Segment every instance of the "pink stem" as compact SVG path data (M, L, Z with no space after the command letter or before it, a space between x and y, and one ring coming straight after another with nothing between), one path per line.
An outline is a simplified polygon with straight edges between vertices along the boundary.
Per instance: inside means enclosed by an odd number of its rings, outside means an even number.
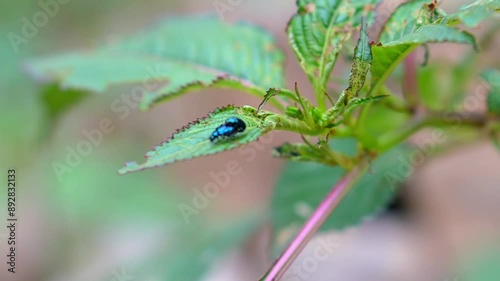
M295 259L333 211L347 193L357 177L364 168L365 164L363 162L342 178L336 183L301 229L295 238L275 262L263 279L260 281L278 281L293 262Z
M411 52L404 61L403 68L404 66L404 71L403 84L402 88L403 94L411 106L415 106L415 104L418 98L417 72L417 67L418 69L416 58L416 52Z

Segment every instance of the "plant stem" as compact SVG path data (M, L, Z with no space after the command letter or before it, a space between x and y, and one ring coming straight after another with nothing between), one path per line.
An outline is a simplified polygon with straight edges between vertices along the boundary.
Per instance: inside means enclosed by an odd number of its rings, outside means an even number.
M415 106L418 100L418 94L417 75L417 71L416 52L411 52L406 58L403 65L404 69L404 73L402 91L404 97L409 105Z
M325 85L321 84L323 83L322 79L319 79L315 81L315 83L314 88L316 100L317 100L317 104L318 108L322 111L326 110L326 99L325 95L326 89Z
M440 113L434 112L422 117L418 117L414 119L407 124L403 125L400 129L391 132L385 135L381 136L377 149L378 152L383 152L402 142L421 129L428 126L435 127L445 127L456 128L463 125L477 127L483 127L487 122L487 115L467 112L462 113L458 112L444 112Z
M300 231L297 235L271 267L268 272L260 281L278 281L284 274L312 237L326 220L348 192L355 182L364 171L367 165L367 161L363 160L360 164L339 180L332 188L311 216L306 222Z

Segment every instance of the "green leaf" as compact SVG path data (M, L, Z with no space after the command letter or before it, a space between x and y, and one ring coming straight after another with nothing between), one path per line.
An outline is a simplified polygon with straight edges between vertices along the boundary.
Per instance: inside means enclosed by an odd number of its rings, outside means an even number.
M290 44L300 64L313 84L317 93L323 94L330 74L345 41L349 39L354 29L361 25L361 19L364 17L367 22L372 22L374 17L373 11L377 0L347 1L343 0L297 0L298 14L292 18L287 29Z
M397 40L389 42L381 46L376 45L372 46L372 50L374 59L374 64L371 69L372 77L372 91L375 91L388 77L399 63L410 53L417 47L423 44L430 43L437 43L448 42L468 44L477 49L477 45L475 39L470 33L451 27L440 25L433 24L420 27L412 33L403 36Z
M383 28L379 38L380 44L372 45L372 50L374 61L371 71L372 76L371 93L375 93L385 81L400 62L416 48L422 44L431 43L452 42L469 44L478 49L474 38L471 34L443 25L431 24L442 16L442 12L432 7L433 1L425 0L419 0L417 1L411 1L400 5L390 17Z
M483 21L487 19L492 17L492 15L499 12L500 8L500 1L496 0L480 0L468 5L462 6L458 12L447 16L443 18L443 22L445 22L448 24L457 24L462 23L469 27L473 28L479 25Z
M356 47L354 51L354 59L350 75L348 88L345 90L347 97L347 101L358 96L359 91L360 91L364 84L366 79L366 75L369 70L373 60L371 49L369 41L369 37L367 31L367 25L363 25L360 32L360 36L357 43Z
M489 84L490 89L487 98L487 105L488 111L493 113L500 114L500 71L497 69L490 69L485 71L481 74L482 78Z
M406 35L414 32L419 27L426 24L430 24L437 15L435 10L429 9L428 5L434 2L431 0L416 0L414 1L409 1L398 6L388 19L380 33L379 38L379 42L383 44L393 41L395 41Z
M346 111L349 104L353 105L355 106L348 109L353 109L357 105L361 105L360 100L358 97L359 92L363 87L365 83L367 74L370 68L373 59L367 31L367 25L364 24L361 29L358 41L354 51L354 58L350 74L348 86L340 95L334 106L327 110L322 117L322 124L334 124L341 115ZM353 99L356 102L352 103Z
M374 59L374 62L371 68L371 72L372 80L370 93L375 94L379 87L386 81L389 76L399 64L403 61L405 57L409 55L418 45L405 44L389 47L380 46L372 45L372 51Z
M35 78L60 81L62 87L83 89L98 92L104 91L107 87L121 83L142 83L135 92L144 93L140 108L147 108L155 103L175 97L186 92L212 86L239 89L263 97L266 88L283 85L283 55L276 45L272 36L261 29L243 23L229 25L214 18L188 18L168 20L149 32L144 32L125 40L105 46L89 52L82 52L32 60L26 67Z
M247 143L254 141L261 135L268 132L268 128L263 126L262 118L256 116L256 109L249 107L240 107L229 106L216 110L208 115L193 122L175 132L172 137L162 143L146 154L147 161L141 165L134 162L128 162L125 167L121 168L118 173L123 174L166 165L175 162L213 154L233 149ZM233 137L216 139L214 142L210 141L210 137L217 127L224 124L229 117L236 117L245 122L246 128L243 132L239 133Z
M409 44L439 43L447 42L456 43L460 43L467 44L472 46L476 49L478 49L475 39L473 35L467 32L459 30L455 28L441 25L434 24L430 24L419 27L415 32L406 35L395 41L388 42L383 46L386 47Z
M331 188L341 177L345 172L341 167L330 167L314 163L301 163L291 162L286 165L277 183L271 205L272 223L276 234L274 252L279 254L279 251L299 229ZM397 188L406 178L407 174L401 170L406 169L408 148L404 147L398 147L380 156L373 162L368 170L354 186L327 220L321 229L322 231L335 230L341 230L360 223L362 219L373 214L388 204L394 196ZM356 150L356 143L353 139L334 140L333 148L349 155L354 155Z
M434 11L430 10L426 4L432 4L431 0L418 0L404 3L399 6L388 19L381 31L379 38L380 44L372 45L372 51L374 63L371 68L372 81L371 86L372 95L378 88L388 77L399 63L419 45L405 44L388 48L383 45L398 40L404 36L412 33L421 25L430 23L435 15Z

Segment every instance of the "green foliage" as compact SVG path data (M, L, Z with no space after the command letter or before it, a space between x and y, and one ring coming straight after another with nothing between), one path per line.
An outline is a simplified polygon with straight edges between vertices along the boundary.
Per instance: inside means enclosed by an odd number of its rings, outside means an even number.
M491 18L494 13L498 13L500 10L500 1L496 0L480 0L468 5L462 6L458 12L444 17L443 21L445 21L449 24L457 24L462 23L469 27L476 27L481 22L489 18Z
M276 232L275 251L279 251L289 239L293 235L309 216L312 211L321 201L333 184L337 182L345 172L342 168L324 166L314 163L289 163L285 167L276 185L271 205L272 223ZM396 193L400 184L404 182L407 174L402 167L406 163L409 150L405 147L399 147L385 153L372 162L368 170L360 179L342 201L322 227L322 231L335 230L341 230L361 222L363 218L371 215L389 203ZM333 140L333 150L345 152L352 157L356 154L356 143L353 139ZM304 192L304 187L307 187L307 192Z
M283 53L279 50L270 34L249 24L227 24L212 18L179 18L166 21L154 29L93 50L33 60L27 64L28 71L37 79L59 83L43 95L48 112L53 119L82 98L81 90L100 92L115 84L132 83L143 84L134 89L134 94L143 94L141 105L143 109L191 91L209 87L232 88L256 95L263 100L257 108L250 106L229 106L216 110L178 130L168 139L146 154L145 163L128 162L118 173L125 174L229 150L256 140L262 135L272 130L286 130L302 135L303 143L285 143L274 150L274 156L287 160L312 163L292 163L287 165L277 184L271 208L273 226L276 232L275 249L281 248L298 229L334 183L355 167L371 161L368 169L356 179L353 187L323 226L323 230L340 230L357 224L385 206L392 199L399 184L404 182L412 167L407 159L409 149L399 143L426 126L449 127L455 123L437 118L434 110L449 111L464 98L466 86L478 70L472 53L458 67L429 65L418 70L405 64L405 79L413 83L411 91L403 91L402 96L393 93L386 83L391 74L411 52L420 46L432 43L457 43L479 48L473 35L458 28L458 23L472 28L499 11L498 1L478 1L450 15L439 9L437 1L427 0L410 1L399 6L383 27L378 39L371 43L367 30L374 17L374 10L378 0L349 1L345 0L297 0L298 12L290 21L286 31L290 46L311 83L316 98L313 102L301 94L296 82L294 91L283 89ZM192 280L200 278L215 254L242 240L260 222L235 224L232 229L204 226L201 218L194 227L180 231L174 248L177 253L166 263L169 271L168 280ZM359 28L360 34L354 53L348 85L341 93L328 93L327 86L334 66L343 46ZM500 111L500 99L498 93L498 69L483 72L491 87L487 102L489 113L485 121L463 120L463 125L480 127L485 123L492 134L498 134L500 130L496 117ZM245 123L245 130L234 135L211 139L212 134L231 117L237 117ZM59 89L76 89L74 97L59 99L54 98ZM73 188L82 189L76 174L67 178ZM273 104L278 112L262 110L268 102ZM199 247L207 248L209 258L199 254ZM98 163L98 169L108 170L106 164ZM75 208L84 209L89 206L75 204ZM81 198L93 197L82 191ZM122 185L117 181L108 181L113 185ZM194 269L185 266L188 260ZM131 185L141 185L131 179ZM332 107L326 106L328 97Z
M357 97L365 82L367 74L372 64L373 60L367 29L367 25L363 25L360 32L360 36L357 43L356 47L354 51L354 59L350 75L348 88L345 90L347 97L348 102L353 98Z
M140 90L144 95L140 106L145 109L156 103L190 91L211 86L232 88L246 91L263 97L266 88L283 85L283 54L277 47L269 34L248 24L229 25L212 18L189 18L168 20L149 32L142 33L125 40L102 47L92 51L62 55L34 60L26 66L33 76L47 80L59 81L64 88L75 88L101 92L111 85L122 83L143 83Z
M261 135L269 130L263 126L262 118L257 117L255 108L245 107L240 108L232 106L229 106L210 112L208 116L201 118L191 123L174 133L171 138L162 143L146 154L147 161L141 165L134 162L128 162L125 167L119 170L119 174L122 174L165 165L174 162L217 153L235 148L255 140ZM229 138L222 138L212 142L210 139L211 134L230 117L236 117L245 122L246 126L245 131Z
M371 69L372 79L372 92L377 90L393 71L397 65L416 48L422 44L433 43L450 42L468 44L477 47L474 37L469 33L441 24L434 24L441 15L440 11L429 6L433 1L421 0L419 1L411 1L400 5L387 21L379 37L380 44L372 46L372 50L375 63Z
M354 51L354 59L350 74L348 87L342 92L338 100L332 108L326 111L322 120L324 124L328 124L327 126L335 121L346 112L366 103L377 100L373 97L365 98L358 98L359 93L365 84L366 76L372 64L372 56L368 33L367 32L367 25L363 25L360 32L360 36Z
M363 17L369 22L373 21L374 15L373 10L378 0L349 1L339 0L323 0L319 1L305 0L297 0L298 10L298 14L293 17L289 24L287 31L290 44L300 64L313 84L316 93L324 94L328 80L337 58L342 48L342 44L349 39L354 29L361 26L361 20Z
M347 106L346 111L347 112L352 110L360 106L373 102L378 101L384 98L388 97L388 95L378 95L380 96L375 96L364 98L355 98L351 100Z
M446 26L439 25L433 24L428 25L422 26L413 32L402 37L397 40L389 42L384 45L386 47L410 44L440 43L448 42L455 43L461 43L470 45L478 49L474 37L470 33L458 30L458 29Z
M383 28L379 36L379 43L386 44L399 39L406 35L414 32L419 27L426 24L430 24L434 18L438 16L437 11L429 8L428 4L432 4L433 0L416 0L406 2L397 7L397 8L388 19Z

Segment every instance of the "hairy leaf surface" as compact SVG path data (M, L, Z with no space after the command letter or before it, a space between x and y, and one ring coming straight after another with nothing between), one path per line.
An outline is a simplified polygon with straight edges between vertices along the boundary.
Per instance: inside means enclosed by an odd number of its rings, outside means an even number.
M263 96L266 89L272 86L280 87L283 83L283 54L277 47L272 36L265 31L244 23L229 25L214 18L190 18L169 20L148 32L144 32L127 39L92 50L33 60L27 64L28 71L38 79L59 81L63 87L84 89L100 93L110 86L121 83L138 83L141 87L133 89L134 95L144 94L140 107L144 109L156 103L190 91L212 86L234 88Z
M214 111L207 116L199 119L191 123L177 131L167 140L162 143L146 154L147 159L145 163L139 164L135 162L128 162L118 173L123 174L166 165L175 162L213 154L232 149L256 140L261 135L269 131L262 124L262 119L256 116L256 109L249 107L240 107L228 106ZM218 139L212 142L210 137L217 127L223 125L229 117L236 117L245 122L246 129L242 132L230 137Z

